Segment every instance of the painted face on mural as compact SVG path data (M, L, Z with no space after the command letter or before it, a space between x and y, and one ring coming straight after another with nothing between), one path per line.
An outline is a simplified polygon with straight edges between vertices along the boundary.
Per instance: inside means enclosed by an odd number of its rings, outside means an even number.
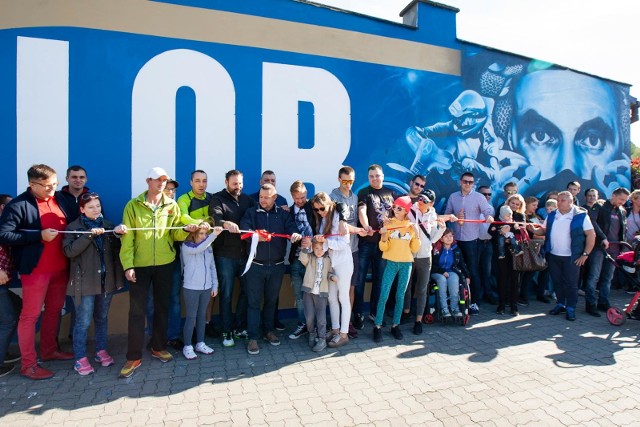
M546 70L528 74L521 79L515 94L515 113L512 129L512 139L515 150L520 152L535 166L541 170L540 180L550 179L565 169L574 171L577 176L583 179L592 179L594 168L611 162L622 148L620 139L616 131L618 125L616 97L611 87L595 78L564 70Z

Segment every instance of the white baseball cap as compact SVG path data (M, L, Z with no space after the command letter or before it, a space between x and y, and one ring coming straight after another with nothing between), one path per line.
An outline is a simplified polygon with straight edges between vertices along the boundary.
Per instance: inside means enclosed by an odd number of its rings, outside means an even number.
M152 167L147 174L147 178L156 179L160 178L160 177L164 176L168 179L170 179L169 175L167 173L163 168L159 167Z

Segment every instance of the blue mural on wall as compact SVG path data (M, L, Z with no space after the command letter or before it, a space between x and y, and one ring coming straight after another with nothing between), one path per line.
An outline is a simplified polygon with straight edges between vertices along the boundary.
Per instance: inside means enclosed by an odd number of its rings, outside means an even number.
M476 176L477 185L491 186L495 204L505 183L516 182L522 194L541 197L548 191L565 189L568 182L575 180L581 182L583 188L596 188L606 198L619 186L630 188L629 87L546 63L465 43L463 51L461 91L451 93L451 101L441 114L425 115L405 132L406 143L415 153L414 161L401 165L389 163L394 170L404 170L407 176L417 173L425 174L429 185L438 187L441 207L447 194L457 190L457 181L463 172L470 171Z

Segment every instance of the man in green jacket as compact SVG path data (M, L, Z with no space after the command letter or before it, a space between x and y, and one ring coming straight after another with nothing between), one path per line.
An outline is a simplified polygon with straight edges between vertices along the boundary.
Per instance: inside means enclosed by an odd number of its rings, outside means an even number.
M151 349L152 356L165 363L173 359L172 355L166 350L167 340L168 306L171 286L172 266L175 256L174 241L182 241L187 237L189 232L197 230L198 226L194 224L181 227L180 210L176 202L165 195L163 191L169 178L168 174L162 168L154 167L149 172L146 179L148 190L128 202L123 213L123 227L126 232L122 237L120 256L126 278L130 283L130 305L128 323L128 348L126 356L127 360L120 372L120 378L129 378L141 363L144 334L146 304L149 287L152 283L154 299L154 313Z

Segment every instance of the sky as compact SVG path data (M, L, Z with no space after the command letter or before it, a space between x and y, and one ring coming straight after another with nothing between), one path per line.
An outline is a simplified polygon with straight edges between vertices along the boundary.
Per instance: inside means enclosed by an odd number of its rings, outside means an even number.
M640 57L638 45L640 38L640 2L636 0L441 0L437 2L459 8L457 16L457 35L460 39L513 53L554 63L601 77L632 85L631 95L640 99ZM401 23L399 13L411 0L312 0L317 2ZM640 121L631 125L631 141L640 146Z

